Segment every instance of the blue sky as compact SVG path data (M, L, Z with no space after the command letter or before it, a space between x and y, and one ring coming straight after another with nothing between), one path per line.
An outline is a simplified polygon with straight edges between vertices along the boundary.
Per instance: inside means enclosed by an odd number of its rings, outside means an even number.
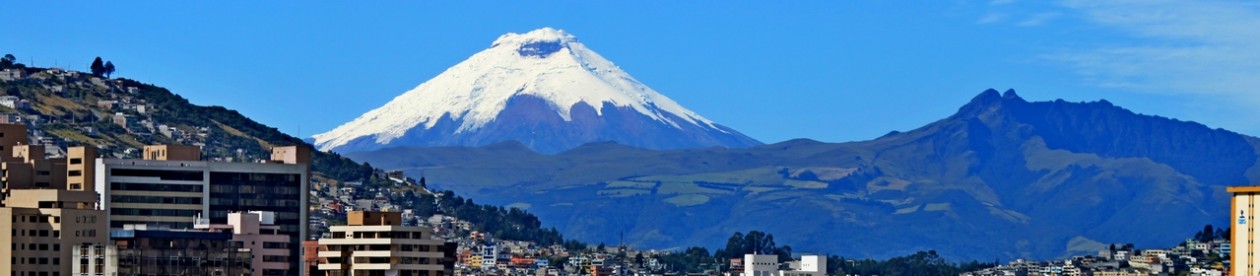
M982 90L1015 88L1024 99L1086 101L1104 99L1137 112L1194 121L1251 135L1260 135L1260 70L1260 6L1254 2L1074 1L998 1L721 1L613 1L397 3L393 2L310 4L283 2L184 3L180 2L76 3L58 6L29 0L5 4L6 27L0 33L0 53L13 53L22 63L85 70L96 55L117 64L117 75L164 86L198 104L226 106L290 134L307 137L336 127L408 90L488 46L498 35L550 26L566 30L641 81L704 116L768 143L801 137L833 142L871 139L893 130L909 130L948 116Z

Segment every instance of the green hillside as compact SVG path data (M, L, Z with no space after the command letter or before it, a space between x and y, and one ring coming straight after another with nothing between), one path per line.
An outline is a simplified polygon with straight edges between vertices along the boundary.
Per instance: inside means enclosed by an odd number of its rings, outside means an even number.
M708 149L652 151L609 143L590 144L552 156L532 153L519 144L505 143L483 148L401 148L345 154L354 159L427 177L443 187L492 203L525 206L569 236L588 241L616 242L623 231L627 243L636 247L665 248L695 245L716 246L727 232L767 229L802 251L836 253L848 256L889 257L933 249L952 259L1043 258L1096 253L1100 244L1129 241L1144 247L1168 247L1182 241L1196 226L1225 223L1228 202L1223 186L1260 181L1256 138L1193 123L1134 113L1107 103L1028 102L1010 92L1004 95L990 89L959 109L959 113L908 132L895 132L873 140L847 143L825 143L801 139L746 149Z

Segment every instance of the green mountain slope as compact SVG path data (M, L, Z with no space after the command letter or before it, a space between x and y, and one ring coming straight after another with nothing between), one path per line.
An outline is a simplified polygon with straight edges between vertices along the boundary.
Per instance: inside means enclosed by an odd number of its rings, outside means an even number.
M979 95L954 115L912 131L892 133L870 141L833 144L798 139L749 149L652 151L611 144L591 144L556 155L538 155L510 142L485 148L404 148L346 154L352 158L440 181L444 187L493 203L523 205L570 236L589 241L617 242L618 233L626 233L626 242L639 247L718 246L727 233L763 228L801 252L826 252L851 256L890 257L932 248L951 258L980 259L1031 257L1046 258L1075 253L1093 254L1104 243L1133 242L1141 246L1170 246L1190 234L1185 231L1209 223L1224 224L1228 205L1224 186L1257 181L1257 139L1193 123L1137 114L1107 103L1027 102L1010 91L1004 95L991 90Z

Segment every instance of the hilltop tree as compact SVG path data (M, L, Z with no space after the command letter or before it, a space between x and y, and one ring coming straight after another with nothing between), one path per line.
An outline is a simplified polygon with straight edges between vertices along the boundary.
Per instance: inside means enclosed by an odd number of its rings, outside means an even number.
M90 67L91 74L100 77L101 75L102 77L105 70L105 66L103 61L102 61L101 57L97 56L91 64Z
M5 54L2 59L1 57L0 60L0 69L5 69L14 67L16 63L16 58L14 55L10 54Z
M721 259L726 259L742 257L745 254L767 254L778 255L780 259L786 260L791 258L791 247L787 246L780 247L776 245L773 235L758 231L752 231L747 234L737 232L729 238L726 246L714 254Z
M107 61L104 66L103 68L103 72L106 76L106 78L110 78L108 77L115 71L115 67L112 62L113 61Z

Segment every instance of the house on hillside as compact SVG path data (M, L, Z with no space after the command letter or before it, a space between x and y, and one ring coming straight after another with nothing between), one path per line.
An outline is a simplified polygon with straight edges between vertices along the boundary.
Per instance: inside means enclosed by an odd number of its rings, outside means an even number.
M25 78L26 75L24 71L17 69L5 69L2 71L0 71L0 81L14 81L19 80Z
M21 99L16 96L8 95L6 96L0 96L0 106L3 106L8 107L13 109L17 109L17 105L20 101Z

